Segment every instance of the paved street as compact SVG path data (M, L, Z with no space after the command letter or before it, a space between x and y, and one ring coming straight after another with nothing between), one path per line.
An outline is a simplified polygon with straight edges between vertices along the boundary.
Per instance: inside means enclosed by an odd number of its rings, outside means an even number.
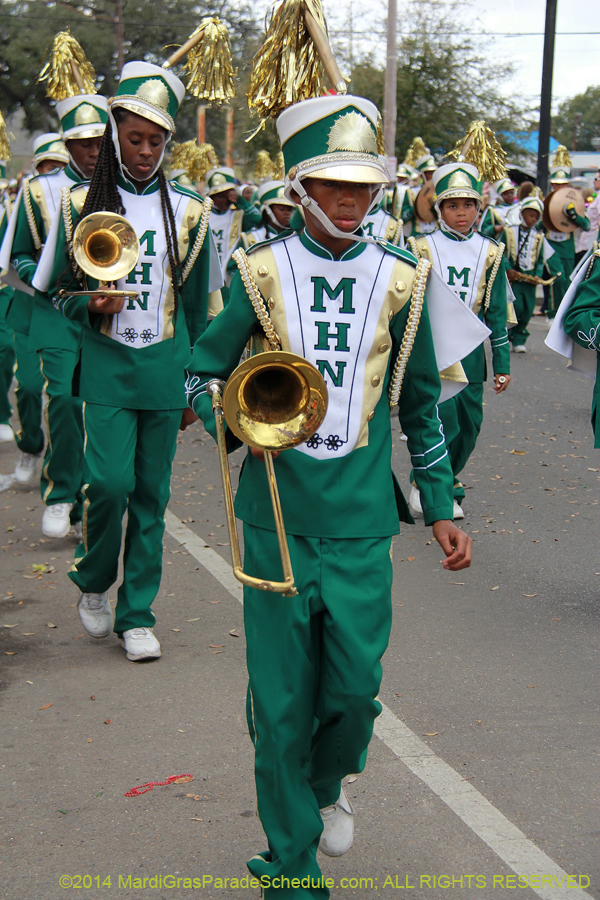
M566 898L600 897L595 754L597 747L597 661L596 610L600 586L598 519L600 453L594 451L589 416L592 386L543 345L546 324L534 318L528 355L512 356L513 384L499 398L487 387L484 430L466 472L465 528L475 539L472 570L446 574L440 566L441 552L422 523L406 527L394 544L394 622L380 697L385 706L365 772L346 786L357 812L355 846L342 860L321 859L324 874L337 882L332 897L402 896L402 891L424 898ZM75 607L79 592L66 576L76 545L74 537L48 542L41 535L42 504L36 491L8 490L0 494L1 580L2 791L0 900L50 900L75 894L91 898L258 898L256 888L220 886L217 879L244 878L246 859L267 847L255 810L251 747L245 720L245 671L242 609L225 564L229 553L215 448L201 427L196 425L183 435L175 461L163 580L154 608L163 658L144 664L128 663L116 637L96 642L84 634ZM189 773L194 781L163 786L137 797L124 797L134 786ZM407 491L409 457L395 425L395 470ZM0 446L0 472L11 472L18 455L13 447ZM204 878L204 888L187 887L183 879ZM358 887L341 879L374 879Z

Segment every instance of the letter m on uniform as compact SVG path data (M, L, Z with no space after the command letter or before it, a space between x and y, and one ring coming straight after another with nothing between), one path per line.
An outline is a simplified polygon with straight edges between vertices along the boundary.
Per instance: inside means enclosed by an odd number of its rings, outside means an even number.
M325 292L330 300L335 300L342 294L342 304L339 310L340 313L350 314L354 313L352 292L356 279L352 278L342 278L335 287L330 286L326 279L320 276L314 276L310 279L314 287L314 300L310 311L317 312L326 312L323 296Z
M455 267L449 265L448 270L448 286L455 286L455 278L462 281L462 287L469 287L469 280L470 268L466 267L459 272Z

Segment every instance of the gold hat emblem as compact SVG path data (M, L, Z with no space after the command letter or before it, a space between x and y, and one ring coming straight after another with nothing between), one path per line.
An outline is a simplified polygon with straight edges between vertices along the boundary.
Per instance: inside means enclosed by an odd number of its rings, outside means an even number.
M160 79L156 78L145 81L137 90L135 96L140 98L168 113L169 97L168 89Z
M220 185L226 183L227 181L226 177L220 173L216 173L210 180L210 186L212 187Z
M350 112L339 117L333 125L329 133L328 144L328 152L339 151L351 151L368 153L378 155L376 131L366 117L355 112Z
M47 148L45 152L59 152L64 155L66 152L65 146L62 141L53 141Z
M283 197L284 197L285 188L282 185L277 191L276 195L278 198Z
M458 170L451 175L448 185L448 189L453 189L466 187L467 188L472 188L473 186L469 176L462 170Z
M102 121L99 112L92 104L84 103L76 109L75 118L75 126L85 125L93 123L101 123Z

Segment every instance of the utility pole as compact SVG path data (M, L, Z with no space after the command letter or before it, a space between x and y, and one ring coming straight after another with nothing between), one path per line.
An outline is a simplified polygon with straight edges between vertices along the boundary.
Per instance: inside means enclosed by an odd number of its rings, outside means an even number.
M548 188L549 150L551 119L552 88L557 6L557 0L546 0L545 34L544 39L542 78L540 104L539 137L537 171L537 184L545 194Z
M118 66L120 72L124 65L124 46L123 23L122 12L123 14L122 0L115 0L115 31L117 48Z
M388 0L387 35L387 50L384 100L383 123L385 152L388 157L388 166L390 174L390 180L395 180L396 165L395 146L397 113L396 96L397 74L397 56L396 33L397 11L396 0Z

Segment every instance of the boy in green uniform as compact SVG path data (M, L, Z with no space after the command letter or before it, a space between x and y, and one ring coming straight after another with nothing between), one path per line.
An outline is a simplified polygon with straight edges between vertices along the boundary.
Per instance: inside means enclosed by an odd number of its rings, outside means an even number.
M560 264L561 273L550 287L548 305L546 312L549 319L553 318L564 296L571 284L570 277L575 265L575 249L574 232L559 232L546 227L546 237L550 246L554 251ZM563 146L559 146L556 151L552 166L550 170L550 186L552 192L564 187L570 183L570 169L571 161L567 149ZM573 203L566 203L563 212L577 227L587 232L590 228L590 223L587 217L578 215Z
M485 210L481 218L478 230L483 236L495 239L500 239L501 234L505 226L507 216L514 207L514 203L516 195L516 190L512 182L507 178L503 178L495 183L494 187L498 194L496 201L493 205L489 205Z
M107 637L114 625L107 591L117 578L121 548L123 516L127 513L122 583L118 592L114 630L122 638L128 659L135 661L161 656L160 644L153 633L155 619L151 606L160 585L165 509L169 498L171 469L185 398L185 370L193 343L206 327L209 291L221 287L220 269L209 228L208 208L194 191L166 181L161 165L166 144L175 128L173 118L185 94L184 86L169 70L143 62L126 63L110 108L110 118L92 183L63 192L62 212L56 219L33 284L48 293L58 311L81 326L81 367L79 396L84 402L85 446L83 543L78 548L70 577L81 590L78 609L84 629L95 638ZM123 299L68 295L77 269L69 252L76 221L101 210L125 215L139 237L139 257L128 277L117 280L117 289L139 291L125 303ZM97 287L90 278L87 287Z
M247 249L255 244L277 236L281 233L290 229L291 220L295 211L295 205L284 196L285 185L283 181L277 180L266 180L257 189L257 202L261 218L261 225L240 235L242 248ZM229 279L235 270L235 263L231 258L228 267Z
M399 411L423 497L425 518L446 553L445 568L453 570L470 565L470 539L452 523L452 477L436 407L440 387L426 304L417 327L415 313L424 293L423 266L416 273L414 257L384 241L363 236L359 226L389 178L377 152L377 108L366 99L350 96L326 96L297 103L279 115L277 125L286 167L286 196L304 207L306 226L299 234L283 235L235 257L242 271L232 278L230 302L195 346L188 384L189 404L214 436L214 419L206 385L211 378L228 379L257 324L257 310L269 316L283 349L300 354L323 373L329 393L328 411L318 430L307 442L278 455L275 465L298 596L290 597L244 588L244 609L249 677L248 722L254 744L258 812L269 846L247 862L268 898L325 898L330 895L317 863L317 847L330 856L343 855L352 844L354 812L340 784L345 775L363 770L374 721L381 709L377 696L391 621L391 539L398 531L398 520L409 521L406 504L391 470L390 402L387 393L400 390L397 360L405 334L414 338L399 399ZM255 450L246 457L236 497L236 513L244 522L245 570L254 576L280 578L281 565L261 453Z
M440 167L433 175L437 196L436 205L440 218L440 231L415 241L411 237L409 244L419 258L428 259L442 278L454 292L491 330L492 360L496 393L504 392L510 381L510 356L507 332L507 310L506 269L503 257L504 244L499 246L493 239L484 237L474 228L481 200L479 173L476 167L465 163L452 163ZM466 494L459 476L475 447L483 419L483 387L488 373L483 344L461 361L469 383L458 395L440 404L439 408L454 475L454 518L465 518L461 504ZM422 501L412 472L410 503L412 509L419 513Z
M40 484L42 498L46 506L42 519L42 531L46 537L65 538L73 524L78 527L82 517L83 437L81 401L72 395L72 384L78 358L80 327L58 315L44 294L37 291L32 297L21 290L14 299L11 309L15 330L19 333L18 348L24 347L21 359L27 366L26 382L30 386L28 407L23 412L25 443L19 448L31 458L20 463L35 474L35 460L44 445L34 427L37 420L35 357L26 354L28 350L39 354L45 389L48 399L45 416L48 438ZM52 224L58 213L62 188L78 184L92 176L107 119L107 103L105 98L95 94L80 94L58 102L56 107L61 123L61 134L69 155L69 164L63 169L35 177L25 183L18 198L14 215L0 251L0 265L14 267L21 282L31 288L39 258Z
M15 438L10 422L12 407L8 398L13 376L14 352L12 328L7 320L8 311L13 294L13 289L0 281L0 443L12 442ZM6 164L4 160L0 160L0 245L6 232L11 209L10 200L6 191L8 184L6 177ZM4 486L8 486L10 482L5 475L0 477Z
M517 320L517 324L507 332L514 352L526 353L526 343L529 333L527 326L534 312L536 295L536 284L541 281L545 265L554 273L556 265L554 252L537 226L543 213L543 203L539 197L531 195L521 202L519 208L520 222L516 225L506 225L502 237L506 247L506 257L509 267L507 273L514 296L514 308Z

